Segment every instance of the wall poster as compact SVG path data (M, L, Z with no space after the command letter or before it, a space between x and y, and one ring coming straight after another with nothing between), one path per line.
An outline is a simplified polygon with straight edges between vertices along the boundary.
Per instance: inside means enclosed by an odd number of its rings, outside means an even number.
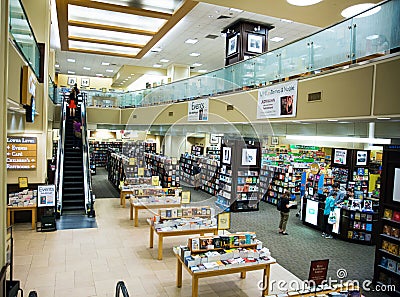
M257 119L271 118L292 117L296 117L297 95L298 80L294 80L280 84L278 84L259 89L258 94L257 115Z
M197 99L199 100L189 101L188 104L188 121L208 121L208 119L209 99Z
M334 159L334 163L340 165L346 165L347 154L347 150L335 149Z

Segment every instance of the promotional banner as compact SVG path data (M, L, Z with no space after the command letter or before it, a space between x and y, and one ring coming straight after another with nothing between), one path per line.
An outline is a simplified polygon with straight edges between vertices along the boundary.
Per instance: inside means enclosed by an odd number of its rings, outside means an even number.
M199 100L189 101L188 104L188 121L208 121L208 119L209 99L197 99Z
M272 118L288 117L292 117L296 116L297 90L298 80L288 82L274 85L263 88L258 91L257 119Z
M40 207L51 206L55 206L55 185L47 185L45 186L38 186L38 206Z
M346 165L347 155L347 150L335 149L334 159L334 163L337 164L342 165Z

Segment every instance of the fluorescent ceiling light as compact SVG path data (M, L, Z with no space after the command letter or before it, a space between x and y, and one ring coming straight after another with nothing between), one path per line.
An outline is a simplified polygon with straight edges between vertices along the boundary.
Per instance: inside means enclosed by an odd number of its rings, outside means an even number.
M70 74L75 74L75 72L73 71L67 71L69 75Z
M58 68L61 66L59 64L55 64L55 67Z
M391 144L391 139L368 138L350 137L344 137L322 136L313 136L291 135L286 135L286 139L291 140L308 140L318 142L324 142L322 141L331 142L339 142L356 143L377 144Z
M159 47L155 47L151 49L151 52L161 52L162 50L163 49Z
M75 59L69 58L68 57L67 62L75 63L77 61Z
M276 42L280 42L280 41L284 40L284 38L278 37L273 37L275 38L271 38L270 41Z
M190 54L190 56L195 57L201 56L200 55L200 53L199 53L194 52Z
M233 8L231 8L228 10L239 13L243 12L244 11L239 9Z
M316 4L322 1L323 0L287 0L288 3L296 6L308 6Z
M96 74L96 76L101 77L104 75L102 74Z
M128 79L131 79L131 76L128 76Z
M357 15L356 18L360 18L369 16L374 14L380 11L381 7L379 6L373 9L369 9L374 6L376 5L372 3L361 3L363 4L359 4L351 6L345 9L341 12L341 15L345 18L349 18L354 16ZM369 10L364 13L361 13L366 10Z
M328 119L328 122L337 122L339 120L333 119Z
M91 68L89 67L83 67L84 70L91 70Z
M150 17L141 16L132 14L115 12L114 11L83 7L82 6L68 5L68 20L78 21L105 25L121 27L127 27L127 28L144 30L153 32L157 32L167 21L166 19L161 19Z
M107 69L106 72L107 72L111 73L115 71L111 69Z
M165 59L161 59L160 62L165 63L169 62L171 60Z
M132 48L128 47L120 46L105 44L101 44L89 42L85 42L79 41L69 40L69 47L75 49L79 49L97 51L109 52L123 54L131 55L135 55L141 50L138 48Z
M379 38L379 35L375 34L373 35L367 36L366 39L369 40L373 40Z
M193 63L192 66L194 67L198 67L204 65L200 63Z
M111 64L108 62L101 62L101 65L104 66L108 66Z
M205 73L208 71L204 69L202 69L197 71L200 73Z
M198 39L192 39L188 38L190 39L185 40L185 43L190 44L196 44L198 41Z
M131 76L134 76L136 74L132 73L131 72Z
M294 21L286 19L280 19L280 21L288 23L293 23Z
M379 117L376 119L381 120L389 120L392 118L388 117Z
M152 67L159 68L163 65L157 63L153 65L154 66Z
M99 29L86 28L73 26L68 26L68 30L69 36L97 39L119 42L142 45L146 44L151 40L152 36L133 34L121 32L101 30Z

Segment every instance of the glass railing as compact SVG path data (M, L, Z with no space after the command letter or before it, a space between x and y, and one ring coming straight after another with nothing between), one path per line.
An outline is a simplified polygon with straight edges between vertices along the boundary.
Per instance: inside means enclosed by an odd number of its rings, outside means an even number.
M21 53L26 61L30 66L38 78L40 76L40 53L35 36L32 29L22 4L20 0L10 0L9 5L9 32L10 36Z
M48 76L48 95L50 100L55 104L57 104L61 103L57 98L57 89L55 84L50 76Z

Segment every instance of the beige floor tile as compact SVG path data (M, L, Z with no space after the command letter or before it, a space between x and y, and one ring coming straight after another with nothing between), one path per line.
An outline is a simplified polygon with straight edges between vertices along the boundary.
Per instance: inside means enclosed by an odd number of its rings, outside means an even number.
M73 296L75 297L79 297L96 296L96 291L94 286L90 287L74 288L71 288L63 290L57 290L56 293L57 296L55 297L69 297Z

